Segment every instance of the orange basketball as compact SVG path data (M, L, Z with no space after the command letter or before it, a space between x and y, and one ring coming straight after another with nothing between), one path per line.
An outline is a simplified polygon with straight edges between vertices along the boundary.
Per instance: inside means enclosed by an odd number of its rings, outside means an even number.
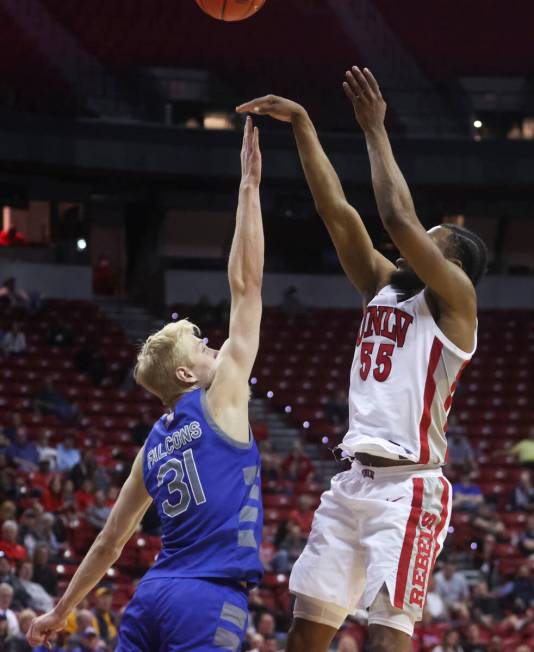
M262 8L267 0L195 0L198 6L206 13L216 19L231 22L244 20L252 16Z

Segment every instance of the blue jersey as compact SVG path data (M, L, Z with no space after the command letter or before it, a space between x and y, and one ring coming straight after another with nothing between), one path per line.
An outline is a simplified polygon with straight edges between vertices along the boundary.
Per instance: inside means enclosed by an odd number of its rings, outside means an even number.
M232 439L215 424L207 410L205 391L199 389L186 394L179 400L173 413L161 417L154 425L145 443L143 469L145 485L157 508L162 526L162 549L157 560L143 579L172 577L191 578L221 578L256 585L260 581L263 569L259 556L263 517L260 480L260 455L251 434L249 443L240 443Z

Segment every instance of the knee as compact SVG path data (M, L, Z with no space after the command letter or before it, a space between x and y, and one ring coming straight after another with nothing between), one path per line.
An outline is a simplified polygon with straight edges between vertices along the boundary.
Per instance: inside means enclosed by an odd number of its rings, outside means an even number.
M408 652L412 649L411 639L407 634L389 627L377 625L371 625L369 628L369 644L368 648L370 652Z

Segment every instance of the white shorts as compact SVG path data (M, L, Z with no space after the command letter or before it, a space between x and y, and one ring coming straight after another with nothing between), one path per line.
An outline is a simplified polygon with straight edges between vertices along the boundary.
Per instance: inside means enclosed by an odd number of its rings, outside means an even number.
M378 604L377 596L384 586L394 613L404 612L412 624L421 619L429 578L446 536L451 514L452 493L450 484L440 468L418 465L377 468L365 467L355 462L350 470L336 475L331 482L331 488L322 495L320 505L315 514L311 532L305 549L293 568L289 584L290 591L296 595L306 596L343 608L345 615L352 614L357 608L370 609L368 621L373 622L373 612ZM384 612L384 601L380 599L380 612Z

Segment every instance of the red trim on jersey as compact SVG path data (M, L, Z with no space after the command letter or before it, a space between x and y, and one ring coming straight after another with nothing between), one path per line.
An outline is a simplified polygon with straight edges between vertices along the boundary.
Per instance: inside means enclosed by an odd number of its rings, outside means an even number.
M458 382L466 366L469 364L470 360L466 360L461 366L451 386L448 397L445 401L444 407L447 412L451 406L453 397L457 387Z
M428 438L428 431L431 424L431 406L435 396L436 386L434 375L443 349L443 345L439 339L435 337L431 349L427 371L424 393L424 405L419 428L420 450L420 455L419 464L428 464L430 457Z
M434 535L436 544L433 559L429 576L429 578L432 574L435 563L440 550L440 547L438 543L438 538L446 523L448 516L449 492L449 485L445 478L441 477L440 480L443 486L443 489L441 501L441 518Z
M398 567L394 601L394 606L403 609L410 563L412 555L417 526L421 517L424 482L423 478L413 478L413 494L410 514L408 519Z

